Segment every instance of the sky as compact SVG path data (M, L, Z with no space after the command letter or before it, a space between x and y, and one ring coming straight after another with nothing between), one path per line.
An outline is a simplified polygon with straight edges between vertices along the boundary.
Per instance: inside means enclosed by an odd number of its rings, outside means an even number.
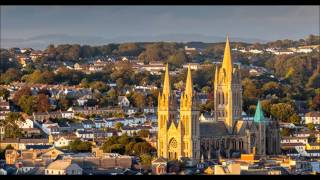
M13 39L30 38L49 35L50 34L59 34L77 36L84 36L109 38L137 36L154 36L166 34L199 34L209 36L220 36L224 37L227 33L231 36L246 38L254 38L266 40L288 39L299 39L305 37L310 34L319 34L319 16L319 6L152 6L147 6L1 6L1 39Z

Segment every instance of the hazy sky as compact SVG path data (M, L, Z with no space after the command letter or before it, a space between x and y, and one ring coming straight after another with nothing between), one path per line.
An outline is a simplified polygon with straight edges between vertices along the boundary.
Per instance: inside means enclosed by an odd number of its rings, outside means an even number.
M309 34L319 34L319 6L1 6L1 38L29 38L34 36L52 34L62 34L86 36L96 36L108 38L123 36L158 35L164 34L183 33L187 34L192 33L214 36L224 36L228 31L231 36L253 38L258 38L268 40L282 39L287 38L296 39L304 37Z

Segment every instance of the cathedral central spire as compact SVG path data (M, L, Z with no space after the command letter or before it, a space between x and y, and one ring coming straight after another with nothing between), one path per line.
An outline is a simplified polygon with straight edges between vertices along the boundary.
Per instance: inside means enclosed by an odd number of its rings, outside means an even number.
M232 64L231 51L229 41L229 37L227 34L226 43L226 44L224 52L222 67L225 70L226 74L227 77L225 77L229 80L231 80L232 76L233 65Z
M186 83L185 94L191 97L192 97L193 93L193 88L192 77L190 63L188 66L187 78Z
M166 64L166 68L164 80L163 93L163 95L166 95L168 97L171 93L170 83L169 76L169 69L168 64Z

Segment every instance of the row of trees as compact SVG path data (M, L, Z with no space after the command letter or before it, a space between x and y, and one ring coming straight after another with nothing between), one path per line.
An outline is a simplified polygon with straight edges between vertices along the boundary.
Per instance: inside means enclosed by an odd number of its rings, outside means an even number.
M5 119L0 121L0 126L4 127L5 129L4 139L5 138L18 138L23 136L23 133L17 124L19 122L23 122L24 120L21 115L20 113L15 112L11 112L6 115Z
M14 95L13 100L12 98L13 103L19 107L20 107L21 110L29 115L36 111L37 112L46 112L50 109L50 105L48 96L48 92L46 90L42 90L37 94L39 95L32 95L32 93L30 87L26 86L17 91Z
M103 145L102 148L104 152L113 153L117 153L121 154L139 156L143 165L151 165L151 163L152 159L155 154L155 148L153 148L150 144L140 137L138 136L129 137L127 134L124 134L120 136L115 136L109 137Z

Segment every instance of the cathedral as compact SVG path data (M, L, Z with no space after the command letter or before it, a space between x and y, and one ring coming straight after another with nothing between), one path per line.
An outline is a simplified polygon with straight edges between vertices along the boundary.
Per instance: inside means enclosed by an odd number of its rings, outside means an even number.
M157 149L158 157L162 157L170 160L179 159L183 157L189 158L196 161L216 159L221 156L226 158L237 157L242 154L247 154L254 153L261 156L270 155L274 155L280 153L280 142L279 127L278 123L274 120L264 117L260 102L258 102L253 120L244 120L242 117L242 91L240 71L240 65L232 62L229 38L227 37L225 49L222 63L216 65L214 81L214 120L207 122L202 122L198 119L200 114L199 107L199 101L196 93L193 89L191 70L190 65L188 68L185 91L181 93L180 104L170 87L170 81L168 64L166 68L162 93L159 93L158 102L158 136Z

